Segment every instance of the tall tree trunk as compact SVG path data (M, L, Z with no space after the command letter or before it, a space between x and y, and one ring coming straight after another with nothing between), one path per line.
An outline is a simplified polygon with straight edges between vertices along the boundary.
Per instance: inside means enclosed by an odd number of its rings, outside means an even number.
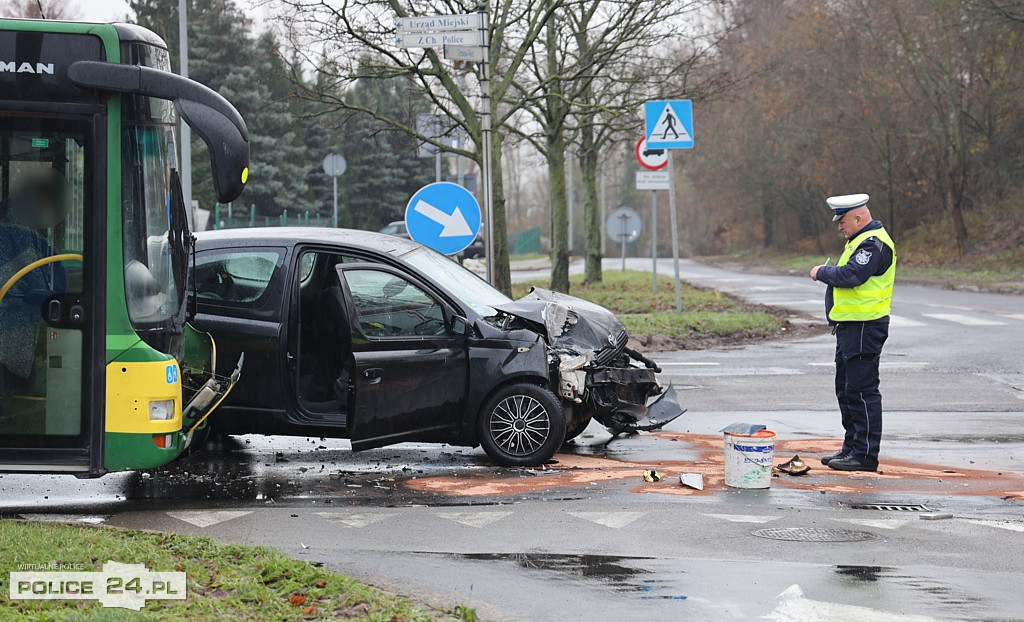
M511 295L511 284L506 212L506 204L504 192L502 169L502 151L504 135L499 131L493 131L492 136L492 206L494 222L493 227L494 236L493 249L495 255L493 268L494 286L507 295ZM489 262L493 259L489 257L485 259Z
M946 209L950 213L958 252L960 257L964 257L967 253L969 248L968 234L963 215L963 202L956 188L955 175L952 171L948 171L946 175L946 182L944 194L944 201Z
M564 108L567 104L563 101L561 84L558 79L553 79L546 96L548 105L545 133L545 153L548 166L550 199L552 208L551 290L569 293L569 260L567 200L565 182L565 160L566 142L564 134ZM555 76L559 73L556 20L550 19L546 26L547 48L547 70L549 76Z
M569 293L569 278L568 217L565 178L565 141L560 132L557 135L549 135L546 147L546 156L549 180L549 189L552 213L551 283L550 288L555 291Z
M581 148L579 156L584 196L584 219L585 239L584 243L585 265L585 282L598 282L602 280L601 222L598 189L598 150L594 142L593 126L586 120L581 128Z

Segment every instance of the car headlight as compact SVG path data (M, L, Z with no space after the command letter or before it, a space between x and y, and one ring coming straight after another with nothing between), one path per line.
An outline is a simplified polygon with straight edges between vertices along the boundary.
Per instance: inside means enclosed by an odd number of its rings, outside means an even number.
M173 419L175 410L175 400L171 400L149 401L149 417L151 421L168 420Z

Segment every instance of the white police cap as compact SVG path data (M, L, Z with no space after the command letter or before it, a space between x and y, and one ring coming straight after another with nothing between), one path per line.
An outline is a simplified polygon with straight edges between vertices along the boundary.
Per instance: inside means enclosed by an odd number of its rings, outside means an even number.
M829 206L834 212L833 222L840 220L845 213L849 211L866 205L869 199L869 194L856 194L836 196L827 198L826 201Z

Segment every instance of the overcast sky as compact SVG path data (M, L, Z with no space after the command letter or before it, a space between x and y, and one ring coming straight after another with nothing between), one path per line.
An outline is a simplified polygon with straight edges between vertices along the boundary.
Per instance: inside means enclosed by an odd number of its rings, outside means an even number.
M125 16L129 14L128 2L125 0L69 0L70 3L76 4L82 19L86 21L106 22L117 21L123 21Z

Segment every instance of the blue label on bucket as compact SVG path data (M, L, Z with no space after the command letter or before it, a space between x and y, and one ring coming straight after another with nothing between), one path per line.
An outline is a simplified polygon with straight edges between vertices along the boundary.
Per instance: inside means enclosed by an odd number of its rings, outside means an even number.
M770 453L774 452L774 445L757 446L753 446L743 445L734 444L733 447L736 451L745 452L766 453Z

